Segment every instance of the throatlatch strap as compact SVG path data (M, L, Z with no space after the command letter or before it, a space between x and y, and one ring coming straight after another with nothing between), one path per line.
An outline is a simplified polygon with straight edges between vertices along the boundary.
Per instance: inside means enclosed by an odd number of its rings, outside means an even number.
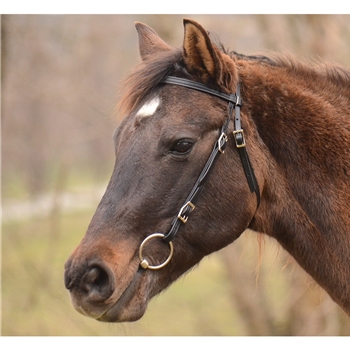
M237 88L237 101L235 105L235 129L233 133L234 137L235 137L236 147L240 156L240 157L245 174L251 193L255 192L257 199L257 205L259 208L260 200L260 192L257 180L253 169L245 146L245 142L243 130L241 126L240 112L241 104L240 91L240 87L238 83Z

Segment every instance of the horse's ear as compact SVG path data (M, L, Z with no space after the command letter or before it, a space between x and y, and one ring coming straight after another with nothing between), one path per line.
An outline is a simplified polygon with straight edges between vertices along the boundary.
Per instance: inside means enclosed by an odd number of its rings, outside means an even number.
M140 55L143 60L149 56L157 52L171 50L171 47L163 41L153 29L146 25L136 21L135 26L138 33L139 41L139 47Z
M232 84L236 84L238 79L236 67L232 59L230 59L227 55L222 53L212 42L208 34L203 27L193 20L184 19L184 27L185 31L184 35L183 52L183 57L186 68L190 73L196 75L206 83L214 83L222 86L230 90L232 88Z

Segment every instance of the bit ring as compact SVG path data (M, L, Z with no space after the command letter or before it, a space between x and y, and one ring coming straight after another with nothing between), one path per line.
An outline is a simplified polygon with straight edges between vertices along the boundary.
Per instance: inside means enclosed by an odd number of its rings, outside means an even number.
M147 260L143 258L142 253L145 243L154 238L164 238L165 235L161 233L155 233L145 238L143 242L141 244L139 250L139 255L140 261L141 259L140 266L144 269L157 270L162 268L168 264L171 259L173 255L173 246L172 242L168 242L169 244L170 252L168 258L162 263L158 265L149 265L148 261Z

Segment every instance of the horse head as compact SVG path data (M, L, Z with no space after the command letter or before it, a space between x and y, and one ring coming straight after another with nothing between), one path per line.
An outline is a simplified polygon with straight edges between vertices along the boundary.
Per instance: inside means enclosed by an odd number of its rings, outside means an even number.
M238 238L251 222L257 209L257 196L250 190L232 132L235 127L230 102L221 96L236 96L239 76L235 60L214 44L205 30L197 23L191 20L184 20L184 40L182 49L172 48L161 39L154 30L141 23L136 24L139 40L141 62L126 82L124 96L121 103L123 112L127 114L114 133L115 165L109 184L83 239L66 263L65 282L75 309L85 315L101 321L113 322L134 321L142 317L151 298L165 289L180 276L200 262L202 258L226 246ZM249 126L249 121L242 108L242 122L247 150L254 149L254 157L248 165L254 168L257 181L262 186L264 179L264 159L257 145L257 136ZM206 167L216 145L215 161L205 174L206 179L194 204L186 200ZM163 79L170 76L203 85L219 96L198 89L170 83ZM174 225L176 225L176 235L170 239L163 239ZM220 150L223 135L225 139L225 151ZM222 129L225 124L226 130L222 136Z

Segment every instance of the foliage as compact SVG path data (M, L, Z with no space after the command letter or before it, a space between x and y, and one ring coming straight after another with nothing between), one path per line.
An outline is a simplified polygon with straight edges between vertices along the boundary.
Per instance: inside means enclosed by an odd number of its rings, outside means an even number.
M139 335L338 335L350 335L349 327L350 323L342 311L292 262L282 270L287 258L272 242L266 242L259 258L259 246L255 237L247 231L237 242L222 251L204 259L199 266L175 283L166 291L152 300L144 317L138 322L126 324L104 324L78 314L71 305L68 293L63 285L64 262L82 237L93 212L92 210L63 215L59 210L45 218L8 222L3 224L2 281L2 335Z

